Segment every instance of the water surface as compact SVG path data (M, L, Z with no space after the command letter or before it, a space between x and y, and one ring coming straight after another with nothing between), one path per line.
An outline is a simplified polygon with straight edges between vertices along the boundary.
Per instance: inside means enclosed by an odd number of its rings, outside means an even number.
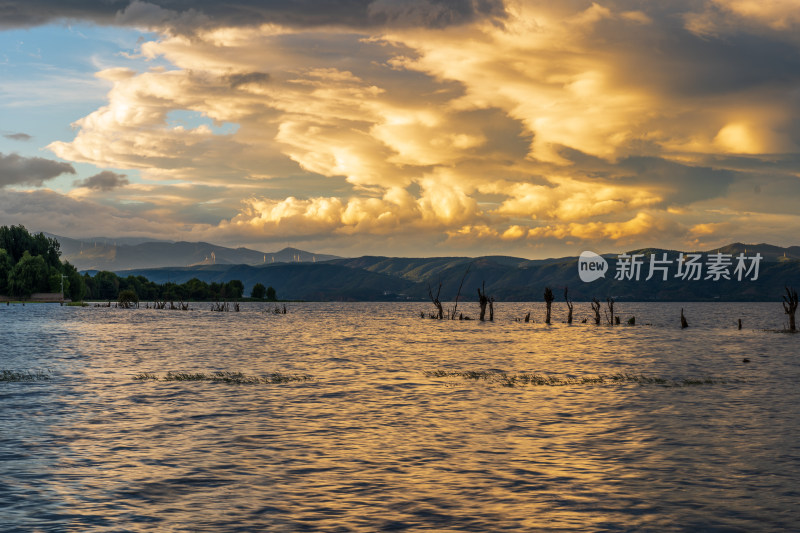
M800 520L797 503L800 478L800 336L773 332L786 322L780 304L616 304L623 321L635 314L636 327L594 327L588 303L576 303L576 324L562 324L566 311L556 304L553 326L542 324L544 304L498 304L495 322L421 320L427 304L308 304L288 304L288 315L272 314L270 306L245 305L240 313L211 312L208 304L194 304L191 311L16 305L0 307L0 369L49 371L52 380L29 383L0 383L0 406L5 424L0 432L0 513L4 531L377 531L518 531L522 530L605 531L743 531L793 529ZM629 373L671 380L713 378L714 384L676 387L634 383L587 385L503 387L496 382L425 375L426 370L537 373L564 378ZM312 375L312 381L252 385L134 380L138 373L239 371L248 375ZM678 326L682 306L691 326L684 331ZM477 316L477 303L465 303L465 313ZM517 322L530 310L535 323Z

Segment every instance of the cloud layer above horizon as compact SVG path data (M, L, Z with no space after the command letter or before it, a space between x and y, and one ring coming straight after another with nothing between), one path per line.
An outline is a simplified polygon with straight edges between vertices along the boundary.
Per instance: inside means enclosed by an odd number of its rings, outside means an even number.
M44 0L0 6L1 27L25 27L66 19L155 31L139 45L138 58L153 66L141 70L107 64L92 74L110 86L106 104L76 121L74 138L46 143L46 149L63 161L0 153L0 202L16 207L2 221L80 237L99 231L80 219L82 209L103 212L107 232L270 247L270 243L304 243L320 251L406 255L505 253L531 257L593 249L613 252L640 246L703 248L735 241L797 244L800 140L800 16L794 2L776 1L763 6L747 0L562 2L462 0L288 2L194 2L190 10L180 9L184 2L70 2L68 8ZM63 194L47 189L44 183L83 164L97 170ZM30 137L16 125L5 137L30 143ZM64 218L57 227L44 226L51 212Z

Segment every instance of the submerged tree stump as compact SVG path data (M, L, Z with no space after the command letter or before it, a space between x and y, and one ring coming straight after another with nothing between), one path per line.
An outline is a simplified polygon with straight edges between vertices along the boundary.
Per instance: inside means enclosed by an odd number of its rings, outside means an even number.
M479 321L485 321L485 316L487 304L489 303L489 299L486 294L485 287L485 282L483 282L483 292L480 287L477 290L479 297L479 304L480 308Z
M595 323L596 325L600 325L601 318L600 315L600 311L601 307L600 303L598 299L593 297L592 300L591 305L593 312L594 310L595 318Z
M790 287L785 286L786 293L783 297L783 307L785 312L789 317L789 332L797 332L795 315L798 305L798 294L796 290Z
M681 309L681 313L680 317L681 323L681 328L684 329L688 327L688 323L684 315L684 311L682 307Z
M615 322L614 319L614 305L615 301L614 298L607 297L607 304L608 314L607 318L609 325L613 326Z
M460 298L460 294L463 287L464 282L471 268L472 264L471 262L467 267L463 276L462 277L460 285L456 296L454 305L452 310L449 314L449 320L455 320L456 316L458 303Z
M439 282L438 289L435 297L433 294L430 285L428 285L428 290L429 296L437 311L436 319L442 320L444 314L442 305L440 299L439 299L442 286L442 282Z
M551 307L554 300L554 296L552 290L547 286L544 291L544 298L546 305L546 316L545 323L549 325L551 322Z
M573 302L569 299L568 294L568 287L565 287L564 294L565 301L568 308L568 312L567 323L572 325L573 319Z

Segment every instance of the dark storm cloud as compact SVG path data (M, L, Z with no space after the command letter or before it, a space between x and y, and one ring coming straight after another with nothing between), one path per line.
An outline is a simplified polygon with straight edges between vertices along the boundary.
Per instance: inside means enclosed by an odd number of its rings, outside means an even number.
M28 0L0 2L0 28L36 26L60 19L88 20L101 23L148 23L185 26L190 18L197 25L204 21L208 24L242 26L264 23L277 23L300 27L332 24L359 27L388 24L395 25L420 25L436 27L469 22L477 18L491 16L500 17L504 12L502 0L297 0L243 0L232 2L209 0L154 0L146 2L123 0Z
M373 0L368 7L368 14L371 21L383 24L406 26L444 27L468 22L480 17L489 16L501 17L504 11L502 0L407 0L403 1L391 0Z
M720 95L750 89L768 83L773 86L796 84L800 78L800 55L795 44L781 39L776 35L764 35L742 32L722 37L699 36L667 19L645 27L633 27L618 20L607 21L597 26L594 38L604 49L613 51L616 58L618 76L637 86L648 86L678 96ZM610 36L624 36L624 39L611 40Z
M28 158L15 154L5 155L0 152L0 188L11 185L26 185L41 186L43 182L65 173L75 174L74 168L69 164L36 157Z
M4 137L11 140L22 141L28 141L32 139L32 136L29 135L24 133L16 133L12 134L5 134Z
M129 182L126 175L117 173L110 171L104 171L100 173L83 180L74 181L74 185L78 187L83 187L95 190L108 191L127 185Z
M267 83L270 79L270 74L259 72L250 72L252 73L240 74L235 74L228 77L231 88L235 88L249 84L262 84Z
M667 197L668 201L682 205L723 196L727 194L728 189L737 177L737 172L700 166L690 166L654 157L632 157L619 162L619 167L624 174L631 177L633 182L639 185L661 186L671 192Z
M646 156L637 156L624 158L615 163L611 163L601 158L564 147L559 150L559 155L571 161L576 171L589 179L603 180L607 182L661 189L665 191L665 201L672 205L686 205L700 201L723 197L728 193L729 189L736 181L746 179L751 172L701 165L688 165L658 157Z

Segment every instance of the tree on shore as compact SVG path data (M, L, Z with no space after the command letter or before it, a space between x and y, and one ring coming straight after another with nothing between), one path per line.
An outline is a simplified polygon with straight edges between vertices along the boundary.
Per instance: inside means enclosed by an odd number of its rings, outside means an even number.
M110 271L101 271L92 276L87 273L81 277L76 270L72 275L79 277L86 290L85 298L96 300L118 300L119 295L122 291L131 290L135 292L140 300L166 302L185 301L189 300L198 301L220 300L240 298L243 294L244 286L240 280L232 280L225 283L213 282L209 284L197 278L193 278L181 284L170 282L159 284L149 280L143 276L129 276L122 278ZM265 292L268 299L271 294L268 287ZM68 270L75 268L69 265Z
M8 280L8 284L10 291L13 296L24 298L30 297L32 293L39 292L46 292L49 288L48 270L43 256L33 256L26 250L20 259L10 272Z
M256 283L253 287L251 291L251 298L258 299L264 299L266 296L266 287L261 283Z
M0 227L0 248L5 249L15 263L19 262L26 251L32 256L41 256L47 266L54 267L60 267L60 245L57 240L46 237L42 232L35 235L30 234L25 227L21 225L15 226L4 226Z
M5 249L0 248L0 294L5 295L10 294L8 283L9 275L14 266L13 260Z
M244 292L244 287L243 283L239 280L232 280L227 282L224 287L225 297L237 299L242 297Z
M65 297L77 300L82 298L84 291L84 281L75 268L67 262L62 263L60 259L60 245L55 239L49 238L41 233L32 235L21 225L0 227L0 293L25 298L36 292L60 293L63 287Z
M272 286L268 286L266 290L266 299L270 301L276 301L277 299L276 291Z

